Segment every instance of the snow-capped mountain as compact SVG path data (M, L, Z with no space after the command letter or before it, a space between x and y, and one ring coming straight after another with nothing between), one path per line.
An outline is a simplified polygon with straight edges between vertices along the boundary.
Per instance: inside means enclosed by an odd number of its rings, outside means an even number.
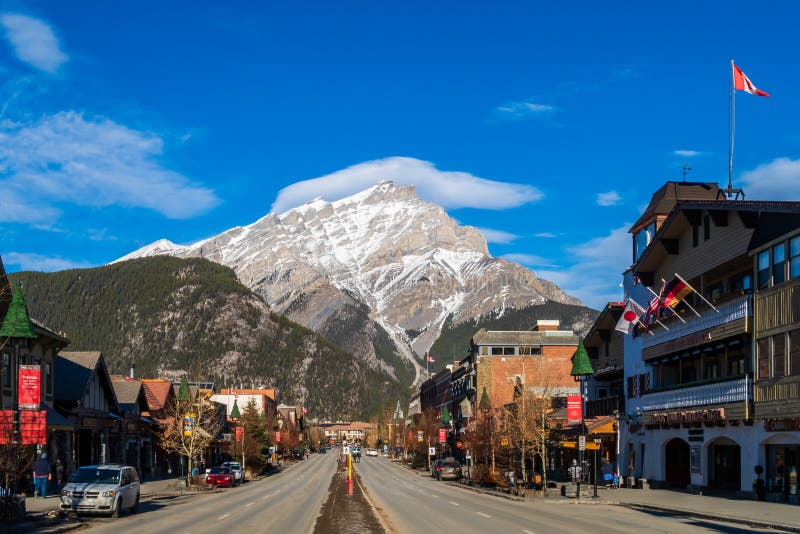
M441 207L418 198L413 186L399 186L389 182L381 182L367 190L335 202L317 199L281 214L270 214L247 226L233 228L217 236L184 247L163 239L142 248L116 261L155 255L199 256L231 267L243 283L264 297L273 309L308 327L337 339L345 348L390 371L392 366L376 352L376 337L383 328L401 352L419 370L419 364L413 353L421 355L433 344L449 316L455 324L493 312L533 305L550 300L571 304L581 304L552 283L540 279L527 268L489 255L486 242L476 228L458 225ZM357 323L359 331L342 331ZM359 323L352 314L366 315Z

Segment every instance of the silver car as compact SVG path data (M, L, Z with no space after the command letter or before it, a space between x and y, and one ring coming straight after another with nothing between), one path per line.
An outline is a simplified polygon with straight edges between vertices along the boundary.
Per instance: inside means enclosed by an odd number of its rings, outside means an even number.
M79 513L91 513L108 514L114 517L118 517L121 510L128 509L132 512L136 512L140 497L140 486L138 474L135 467L111 464L79 467L73 474L68 484L63 487L61 494L61 509L73 511Z

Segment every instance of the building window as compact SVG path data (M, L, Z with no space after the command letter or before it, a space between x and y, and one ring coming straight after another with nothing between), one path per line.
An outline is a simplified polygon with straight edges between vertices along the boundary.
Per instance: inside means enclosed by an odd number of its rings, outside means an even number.
M3 366L2 370L3 374L3 387L11 388L11 355L8 351L4 351L2 356L3 362Z
M491 354L494 355L502 355L503 353L503 347L492 347L491 350Z
M53 382L52 363L44 363L45 370L45 374L46 394L51 397L53 393Z
M633 261L638 260L641 255L653 238L655 231L655 221L642 229L634 235L634 248Z
M793 278L800 277L800 236L794 238L789 241L790 269L790 277Z
M481 346L480 349L480 354L483 355L487 355L489 354L487 346Z
M744 352L740 349L729 349L727 358L728 362L728 376L734 376L743 375L745 372L745 357Z
M800 329L797 329L789 332L789 367L787 371L787 375L800 375Z
M503 350L503 354L506 355L515 355L515 347L504 347Z
M785 247L784 243L782 243L773 247L772 259L772 267L773 285L777 285L784 282L786 280L785 271L786 258L785 253Z
M707 213L703 219L703 227L704 241L708 241L709 240L711 236L710 237L711 224L710 217Z
M762 338L757 341L758 357L758 378L761 379L769 378L770 344L770 338Z
M757 260L758 278L758 289L764 289L769 287L770 277L770 270L769 251L766 250L758 254Z
M720 378L721 374L721 359L719 353L708 352L703 355L703 378L706 380L710 380Z
M744 294L752 292L752 274L748 272L736 275L729 280L729 287L731 293L738 294Z
M773 337L773 370L772 377L779 378L785 376L786 364L786 349L785 334L781 333Z

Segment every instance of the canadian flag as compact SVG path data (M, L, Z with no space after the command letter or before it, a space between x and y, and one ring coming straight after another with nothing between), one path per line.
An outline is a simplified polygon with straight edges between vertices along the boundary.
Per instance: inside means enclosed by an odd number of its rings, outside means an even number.
M430 362L435 362L435 360L432 356L428 355L427 357L427 361Z
M759 96L769 97L769 94L756 88L755 86L739 67L732 63L734 83L734 88L745 92Z
M630 334L638 321L639 323L639 317L637 312L629 298L621 316L616 325L615 330L619 331L626 334Z

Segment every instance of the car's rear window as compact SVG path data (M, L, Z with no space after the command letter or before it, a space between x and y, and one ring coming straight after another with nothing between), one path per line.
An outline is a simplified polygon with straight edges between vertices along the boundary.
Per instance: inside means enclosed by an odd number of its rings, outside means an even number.
M75 483L117 484L119 481L120 473L120 469L107 469L85 468L79 468L71 477L70 482Z
M213 474L226 474L230 472L231 471L227 468L219 467L213 467L215 468L211 468L210 473Z

